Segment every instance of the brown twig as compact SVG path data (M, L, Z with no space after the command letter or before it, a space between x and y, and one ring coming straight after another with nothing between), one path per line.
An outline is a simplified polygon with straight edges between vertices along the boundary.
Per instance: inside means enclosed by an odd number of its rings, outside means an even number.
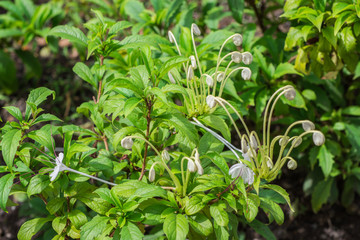
M258 23L263 33L267 30L266 27L263 22L264 15L263 14L264 11L263 11L265 7L265 4L262 0L261 3L260 9L261 11L260 13L258 8L257 8L255 0L247 0L248 4L252 7L255 13L256 17L258 21Z

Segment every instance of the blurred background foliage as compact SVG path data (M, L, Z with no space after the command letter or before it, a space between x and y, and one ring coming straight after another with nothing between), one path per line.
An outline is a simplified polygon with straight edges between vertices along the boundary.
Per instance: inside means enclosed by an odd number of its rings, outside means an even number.
M50 29L60 25L79 27L97 47L98 39L89 21L96 14L102 14L104 18L115 23L121 20L128 21L124 26L116 26L121 30L114 41L115 53L111 53L109 64L121 74L127 74L127 70L135 63L120 46L130 43L146 43L165 56L176 55L167 39L167 31L172 29L184 54L190 55L192 50L188 37L191 24L195 22L206 35L201 42L199 54L209 67L216 63L216 55L210 49L216 49L223 40L235 31L243 35L243 50L253 53L254 61L250 66L253 72L252 81L242 81L240 76L234 77L235 81L229 81L226 87L226 98L237 103L244 115L248 115L249 125L258 131L262 127L261 116L267 100L276 89L287 84L293 84L298 91L295 101L282 104L277 110L273 134L278 135L284 126L301 119L311 119L327 138L326 144L320 148L313 147L309 138L294 154L300 165L296 173L303 180L302 193L295 196L307 197L313 211L317 212L326 204L340 204L350 212L354 202L360 193L360 96L359 92L360 63L359 59L360 13L359 1L352 0L267 0L230 0L226 1L202 0L152 0L148 1L130 0L89 0L67 1L63 0L41 1L22 0L0 1L0 99L3 106L19 104L32 88L45 86L56 91L58 97L46 106L50 112L67 121L87 125L76 111L76 107L91 96L91 88L73 73L72 68L78 60L91 62L95 60L87 57L96 49L86 48L79 43L60 40L54 36L48 36ZM9 116L2 113L2 118L6 121ZM284 171L285 178L291 174ZM35 207L32 214L38 211ZM98 10L95 14L91 9Z

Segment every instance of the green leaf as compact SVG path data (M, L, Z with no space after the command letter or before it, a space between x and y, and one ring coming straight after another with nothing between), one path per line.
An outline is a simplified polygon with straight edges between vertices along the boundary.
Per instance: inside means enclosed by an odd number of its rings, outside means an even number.
M228 213L224 210L226 209L226 205L224 203L220 203L218 202L210 206L210 213L216 223L220 226L227 226L229 222L229 220Z
M29 103L26 105L25 120L28 120L30 116L30 114L31 108L29 104L33 104L36 106L37 106L47 99L47 98L49 95L53 95L53 99L55 99L55 91L53 91L49 89L44 87L39 87L41 88L37 88L31 91L26 102Z
M192 228L198 233L204 236L209 236L213 231L212 223L211 222L204 214L198 213L193 216L189 217L188 220Z
M184 215L178 214L168 214L163 225L163 230L169 240L185 240L187 235L189 231L189 227L188 222Z
M11 29L0 29L0 39L2 38L6 38L17 37L23 35L23 32L21 30L17 29L13 29L9 28Z
M7 212L6 206L11 188L13 184L14 177L12 174L8 174L3 176L0 178L0 208Z
M49 177L46 175L36 175L31 179L27 189L27 193L28 197L32 196L32 195L41 193L50 183Z
M216 166L222 171L225 176L228 176L229 168L227 164L225 159L217 153L214 152L212 153L207 154L207 155Z
M10 171L12 171L14 158L22 136L22 134L21 130L13 129L3 134L1 143L2 149L2 155L4 160Z
M277 79L287 74L296 74L302 76L302 74L295 70L294 66L292 64L285 62L287 63L280 63L276 68L273 78L276 79Z
M131 68L129 72L133 81L135 81L136 86L140 89L144 89L146 88L149 82L149 78L150 76L146 68L147 67L143 65L139 65L139 66Z
M350 106L346 107L346 108L342 110L342 114L356 116L360 116L360 106Z
M66 201L66 199L62 197L63 198L54 198L50 200L46 206L46 208L49 212L52 216L53 215L62 208L63 205Z
M274 240L278 239L276 237L267 225L255 219L255 220L250 223L248 223L250 226L252 228L258 233L262 236L267 240Z
M125 225L122 227L121 232L121 240L139 240L143 239L144 236L138 227L134 224L128 221L127 221Z
M242 23L242 19L244 8L244 0L228 0L229 10L230 8L233 17L238 23Z
M220 226L214 222L214 227L216 238L216 239L221 240L229 240L229 231L224 226Z
M14 117L18 120L20 121L23 120L22 114L19 108L13 106L10 106L6 107L2 107L5 109Z
M176 57L172 57L164 63L159 71L159 73L158 78L160 79L164 77L171 69L178 66L183 63L190 60L188 58L181 56L174 56Z
M217 116L213 115L209 115L205 116L199 117L199 120L203 122L206 125L221 132L221 136L222 134L226 140L230 142L231 141L230 130L228 126L225 121L221 118Z
M82 194L79 196L76 197L94 211L100 214L105 214L111 207L111 205L106 201L101 198L99 198L97 194L93 193L85 193L87 194Z
M61 216L63 217L56 217L52 222L52 226L55 231L60 235L64 229L66 225L67 221L67 220L66 216Z
M71 26L65 25L61 25L53 28L52 28L48 34L48 35L52 35L57 36L62 38L67 39L72 42L75 43L79 44L85 47L87 46L87 42L88 40L84 33L79 29Z
M166 26L170 26L179 11L182 4L183 4L184 0L174 0L169 7L167 13L165 17L165 22Z
M287 99L283 96L281 99L284 103L293 107L299 108L303 108L303 109L307 110L305 101L303 97L299 91L295 89L296 95L294 99L293 100L289 100Z
M186 215L193 215L197 213L202 210L205 206L206 205L202 202L202 198L201 198L197 196L192 196L189 200L187 197L185 204L185 211ZM200 186L199 184L198 186Z
M315 213L318 212L323 204L326 203L330 195L331 189L332 184L334 179L332 178L330 178L326 180L323 180L317 183L312 194L311 202L312 208Z
M72 224L78 229L80 229L86 222L87 224L87 218L85 214L79 210L76 209L72 211L68 214L68 217Z
M11 59L9 55L0 50L0 77L1 81L0 82L0 86L1 90L5 92L6 94L10 94L14 92L18 89L18 82L16 76L16 70L14 61Z
M349 141L353 148L352 150L359 156L360 156L360 140L359 138L360 134L360 130L358 126L359 125L351 124L345 124L346 130L346 134L348 137Z
M337 38L335 34L334 36L334 28L331 26L327 26L327 27L322 29L323 36L329 41L331 45L335 48L337 47Z
M258 208L260 204L260 202L259 197L255 194L248 194L246 201L246 206L243 207L243 212L245 217L248 222L252 222L254 220L258 213Z
M280 206L273 201L269 199L264 198L260 198L260 206L267 214L270 221L271 223L271 218L275 219L276 223L280 225L284 222L284 214Z
M328 177L332 169L332 168L334 161L333 159L334 157L327 148L325 144L321 146L318 154L317 157L319 160L319 164L326 179Z
M340 35L345 47L346 51L350 52L354 50L356 46L356 40L353 34L352 28L350 27L346 27L341 31Z
M21 240L31 240L34 235L38 232L39 232L43 225L52 220L49 218L35 218L24 223L21 227L17 235L18 239Z
M314 0L315 9L320 11L323 12L325 11L326 4L327 0Z
M110 27L109 32L108 34L111 35L116 34L120 31L122 30L133 26L133 24L127 21L119 21L121 22L116 22L115 24Z
M82 226L81 228L80 237L81 235L80 240L92 240L101 235L101 234L105 229L109 220L109 218L104 216L101 216L97 215L90 221Z
M129 17L139 22L144 22L144 21L141 17L142 14L141 14L145 9L143 3L139 1L127 1L124 7L126 15L131 16Z
M73 67L73 71L82 79L90 84L95 88L97 89L98 88L97 84L97 80L96 80L88 67L88 66L81 62L79 62Z
M290 200L289 195L283 188L277 185L271 184L267 184L259 186L262 188L270 189L278 193L285 199L291 210L292 211L294 212L294 209L292 208Z
M340 15L336 17L336 20L334 26L334 36L336 36L339 31L340 31L341 27L345 24L348 17L351 16L351 12L347 11L344 12L340 14Z
M35 119L35 121L31 124L34 125L41 122L48 121L61 121L62 123L62 120L55 116L51 114L43 114L41 115Z
M132 98L130 98L126 100L124 107L124 114L125 118L130 114L134 111L133 110L137 107L137 105L143 101L143 99L138 98L134 97Z

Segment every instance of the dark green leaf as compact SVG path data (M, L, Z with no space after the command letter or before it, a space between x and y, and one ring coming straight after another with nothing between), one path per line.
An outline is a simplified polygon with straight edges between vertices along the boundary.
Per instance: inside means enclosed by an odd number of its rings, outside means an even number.
M62 26L57 26L51 29L48 35L52 35L61 37L62 38L67 39L72 42L75 43L79 44L85 47L87 46L87 42L88 40L84 33L79 29L71 26L65 25L60 25Z
M14 158L22 136L21 130L13 129L3 134L1 143L2 149L2 155L5 162L11 171L12 170Z
M34 235L38 232L39 232L43 225L48 222L52 220L48 218L35 218L24 223L21 227L17 235L18 239L21 240L31 240Z
M32 195L41 193L45 188L49 186L50 182L49 177L45 175L37 175L33 177L32 177L29 184L27 189L27 193L28 197L32 196Z
M144 236L143 235L139 228L134 224L128 221L122 228L121 231L121 240L139 240L143 239Z
M328 150L325 144L321 146L317 157L319 160L319 164L326 179L328 177L332 169L332 168L334 161L333 159L334 157Z
M166 217L163 227L164 232L168 238L170 240L185 240L187 235L189 231L189 227L188 222L184 215L178 214L171 214Z
M318 212L322 205L327 202L328 199L330 195L330 192L333 180L335 180L332 178L330 178L326 180L323 180L317 183L312 194L311 202L312 208L315 213Z
M101 216L97 215L90 221L81 227L81 231L80 235L81 235L80 239L83 240L92 240L97 237L101 235L101 234L105 229L109 220L109 218L104 216Z
M239 23L242 23L242 19L244 8L244 0L228 0L228 4L230 9L232 13L233 18Z
M7 212L6 208L6 204L8 200L8 198L11 188L13 184L14 177L12 174L8 174L3 176L0 178L0 208Z
M98 88L96 79L95 79L93 75L88 67L88 66L81 62L79 62L73 67L73 71L82 79L90 84L95 88L97 89Z

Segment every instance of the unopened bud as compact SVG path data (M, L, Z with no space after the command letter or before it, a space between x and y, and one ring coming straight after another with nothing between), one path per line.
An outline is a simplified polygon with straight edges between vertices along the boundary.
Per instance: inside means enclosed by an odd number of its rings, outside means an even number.
M174 41L173 35L171 31L168 31L168 35L170 43L173 43Z
M214 108L216 105L216 101L214 96L212 95L208 95L206 98L207 106L208 104L209 108Z
M171 83L175 84L176 82L173 76L170 72L168 72L168 76Z
M193 160L189 159L188 158L187 170L188 168L189 172L195 172L197 169L195 164Z
M251 70L248 68L244 68L241 73L242 78L245 80L249 80L251 77Z
M194 75L193 69L191 66L188 68L187 77L189 80L193 79Z
M126 149L132 149L133 141L131 137L126 137L122 139L121 142L121 146Z
M149 174L149 181L152 182L155 180L155 174L156 176L154 166L157 164L153 164L150 169Z
M213 87L214 83L214 82L213 78L209 75L207 75L206 78L206 82L209 87Z
M287 164L288 169L293 170L295 170L297 167L297 163L294 159L290 159Z
M273 163L269 158L266 163L268 168L272 169L273 167Z
M232 62L233 61L236 63L240 63L242 59L242 54L238 52L233 52L231 55Z
M287 142L288 144L289 138L288 136L285 136L283 137L279 140L279 145L282 147L286 146Z
M201 164L200 160L200 156L197 149L196 148L194 159L195 157L195 164L197 169L197 173L200 175L202 175L204 171Z
M306 130L306 132L309 131L314 130L315 128L315 127L314 123L313 123L309 121L305 122L304 123L303 121L302 126L305 132Z
M241 149L243 153L247 153L248 149L248 144L246 140L244 139L246 138L242 138L241 143Z
M232 39L235 46L240 46L242 43L242 36L240 34L236 34L232 37L234 38Z
M220 72L217 76L217 81L219 82L223 81L225 77L225 73L224 72Z
M323 143L324 145L325 139L324 135L320 132L315 132L313 135L313 141L316 146L321 146Z
M251 135L250 138L250 144L252 148L256 150L258 148L258 144L255 136L253 135Z
M193 69L196 69L197 67L195 56L191 55L193 56L190 56L191 65Z
M242 53L242 60L244 64L248 65L252 63L253 59L253 57L251 53L249 52L246 52Z
M167 150L163 150L163 152L161 154L162 158L166 161L169 161L170 159L170 155Z
M291 88L287 90L286 91L284 94L284 96L287 98L285 99L292 100L295 98L296 94L296 92L294 88Z
M201 32L197 24L193 23L192 26L193 32L196 36L200 36L201 34Z
M302 138L300 137L296 137L298 138L295 138L292 142L293 147L295 148L299 146L302 142Z

